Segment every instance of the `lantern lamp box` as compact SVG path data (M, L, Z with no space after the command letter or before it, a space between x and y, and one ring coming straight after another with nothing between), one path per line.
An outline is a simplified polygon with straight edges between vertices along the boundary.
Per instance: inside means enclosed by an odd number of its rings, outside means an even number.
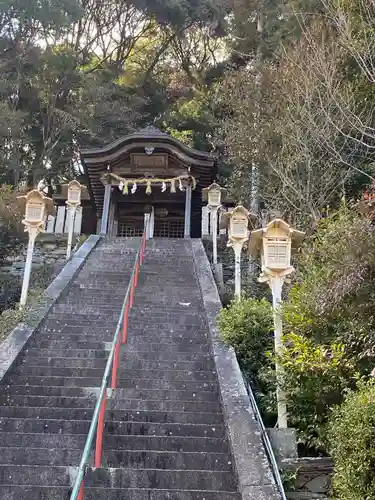
M37 190L31 190L27 195L16 197L22 211L24 212L25 216L25 222L33 225L42 223L48 215L55 215L55 208L53 202L53 200L45 196L41 191Z
M220 207L222 198L226 196L226 194L227 190L225 188L221 188L217 183L212 183L208 188L204 188L202 191L202 199L203 201L208 203L208 205L215 207Z
M40 203L36 203L29 202L26 206L26 215L25 217L28 222L39 222L43 221L44 211L45 210L44 203L38 204Z
M75 180L72 180L68 185L68 195L67 197L69 202L72 203L78 204L80 203L81 195L82 188L79 182Z
M264 228L257 230L251 232L248 248L248 253L253 257L257 256L260 252L262 261L262 270L267 269L278 272L288 269L291 265L291 256L292 248L298 248L303 240L305 233L291 228L286 222L281 219L274 219Z
M248 237L248 233L249 221L252 216L246 208L242 206L238 206L230 212L223 214L221 220L220 225L220 229L228 229L229 235L229 239L238 240L246 240Z

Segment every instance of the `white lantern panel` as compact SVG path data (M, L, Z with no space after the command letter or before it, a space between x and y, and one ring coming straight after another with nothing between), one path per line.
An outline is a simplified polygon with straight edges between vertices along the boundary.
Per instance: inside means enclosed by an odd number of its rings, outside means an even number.
M209 202L209 204L213 206L217 206L220 205L221 199L221 192L218 190L213 190L211 191L210 191L208 196Z
M78 203L80 200L80 191L78 190L70 190L68 194L68 201L69 201L73 203Z
M288 268L290 263L289 262L289 244L286 240L286 242L268 242L266 246L266 266L272 268L281 269Z
M232 235L233 237L238 238L246 238L247 236L247 226L246 221L244 221L232 219L231 229Z
M44 206L43 205L28 203L26 209L26 220L30 222L38 222L42 221L43 217Z

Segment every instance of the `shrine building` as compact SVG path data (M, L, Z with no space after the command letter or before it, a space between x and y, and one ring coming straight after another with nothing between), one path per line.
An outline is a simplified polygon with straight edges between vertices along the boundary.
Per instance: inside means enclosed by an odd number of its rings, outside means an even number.
M150 218L150 237L185 238L191 237L196 238L201 237L202 206L202 189L207 187L216 179L216 166L215 159L211 154L193 149L178 140L154 127L148 127L135 133L120 139L101 149L81 150L81 157L93 209L97 216L97 233L105 235L121 237L140 236L143 231L145 218Z

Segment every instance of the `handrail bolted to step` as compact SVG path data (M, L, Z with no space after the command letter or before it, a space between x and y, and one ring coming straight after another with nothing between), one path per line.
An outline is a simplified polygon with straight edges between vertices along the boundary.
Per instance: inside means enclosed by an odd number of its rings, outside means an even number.
M138 283L139 270L143 262L144 254L146 244L147 226L143 234L133 267L130 281L128 285L115 333L97 401L83 452L77 475L76 475L70 500L83 500L84 496L84 480L89 464L95 434L96 432L96 439L94 465L98 469L101 465L105 416L105 411L107 400L109 379L111 374L111 389L116 389L117 374L119 358L120 344L126 343L127 339L128 317L129 311L133 307L134 291Z

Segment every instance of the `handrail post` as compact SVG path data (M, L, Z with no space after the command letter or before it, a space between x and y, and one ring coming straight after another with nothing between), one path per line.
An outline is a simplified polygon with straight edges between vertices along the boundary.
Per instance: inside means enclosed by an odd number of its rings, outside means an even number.
M107 390L105 390L103 399L101 404L98 422L97 429L96 443L95 458L95 468L100 468L101 464L102 451L103 445L103 436L105 417L105 413L107 394Z
M84 498L84 481L82 481L79 492L77 500L83 500Z
M112 373L111 388L114 389L116 388L117 374L118 367L119 361L120 341L119 339L118 342L116 344L112 369Z
M133 308L134 298L134 293L135 283L134 279L135 275L133 274L131 283L130 298L130 302L129 306L131 310Z
M144 243L145 239L143 234L141 241L140 250L140 255L139 260L141 266L143 264L144 250Z
M139 262L137 259L136 265L134 279L134 287L137 287L138 285L139 268Z
M122 341L122 344L125 344L127 341L128 320L129 312L129 297L126 298L126 304L123 319Z

